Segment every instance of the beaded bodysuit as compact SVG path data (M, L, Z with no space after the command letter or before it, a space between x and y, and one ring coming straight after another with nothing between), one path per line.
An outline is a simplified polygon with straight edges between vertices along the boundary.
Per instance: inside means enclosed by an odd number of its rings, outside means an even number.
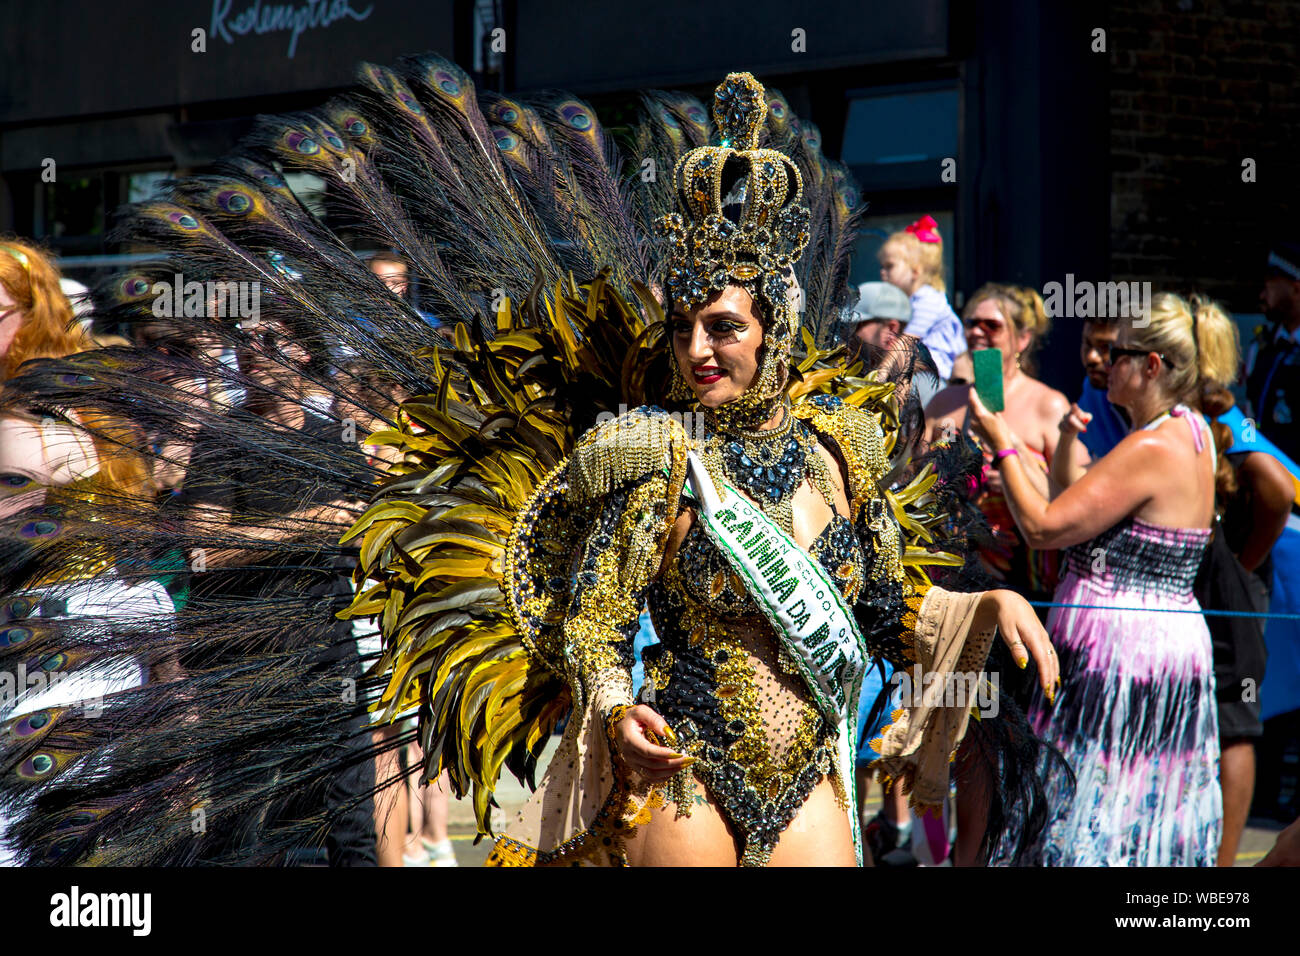
M820 779L831 772L834 762L833 732L811 699L795 665L787 659L765 619L699 524L694 524L670 566L649 591L651 617L661 641L644 653L648 691L642 694L674 728L683 752L699 758L693 768L745 844L745 863L762 863ZM864 558L850 521L836 514L808 551L826 569L851 606L861 587ZM690 794L678 786L678 812L689 812ZM839 798L846 799L845 782L832 775Z
M698 523L692 525L672 560L656 574L663 548L637 536L641 521L662 504L669 480L660 472L606 495L595 529L582 549L575 593L565 624L585 687L630 686L627 673L633 662L632 645L641 608L647 603L660 642L644 651L646 677L641 699L654 707L674 729L681 751L698 761L671 782L667 795L687 815L697 798L691 787L691 773L702 782L744 845L742 863L762 865L817 783L829 774L841 801L847 806L851 784L834 773L834 732L818 711L802 679L750 595ZM897 525L887 519L871 476L880 472L869 451L878 432L874 419L825 396L794 409L792 425L808 458L797 464L833 508L831 488L813 444L819 442L843 463L856 522L835 513L808 547L851 607L860 600L858 619L871 651L904 664L910 660L909 637L923 592L902 582ZM762 496L762 481L736 480L735 469L726 469L720 476L743 486L750 497ZM687 493L676 503L675 516L693 507ZM628 554L650 547L649 561Z
M698 523L693 524L665 573L652 585L648 597L652 621L661 641L643 654L648 678L641 698L655 705L675 729L682 751L698 758L694 769L745 844L744 863L764 863L778 839L822 777L830 773L840 801L848 800L844 783L834 773L834 732L812 701L800 676L741 581ZM746 493L791 522L794 493L807 475L831 508L833 516L807 548L852 606L862 587L865 558L851 522L834 511L833 495L811 431L791 415L770 435L750 444L710 429L704 442L711 473L739 481ZM690 812L689 778L682 773L672 792L680 813Z

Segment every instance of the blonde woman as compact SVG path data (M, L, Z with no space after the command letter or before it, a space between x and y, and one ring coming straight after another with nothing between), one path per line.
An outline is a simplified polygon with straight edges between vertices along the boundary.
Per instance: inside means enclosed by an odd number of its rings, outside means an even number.
M1036 692L1029 715L1038 732L1061 749L1078 780L1074 796L1059 795L1038 854L1043 865L1215 865L1220 840L1222 807L1218 778L1219 749L1210 636L1192 590L1214 514L1216 452L1210 429L1196 406L1205 383L1231 381L1237 371L1237 336L1230 318L1210 303L1193 306L1175 295L1156 296L1148 321L1127 323L1110 351L1108 400L1126 410L1134 427L1118 446L1086 470L1064 464L1086 417L1074 412L1064 420L1053 471L1065 489L1049 502L1028 478L1029 464L1015 450L1008 421L971 396L972 414L995 448L1007 500L1023 536L1032 548L1065 548L1065 567L1048 627L1060 655L1062 688L1053 706Z

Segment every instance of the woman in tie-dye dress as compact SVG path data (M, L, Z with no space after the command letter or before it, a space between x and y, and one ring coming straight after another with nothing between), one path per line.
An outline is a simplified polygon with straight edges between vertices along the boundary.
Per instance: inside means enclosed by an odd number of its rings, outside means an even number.
M1027 543L1034 548L1065 548L1065 571L1057 590L1048 628L1060 656L1061 688L1052 700L1039 693L1030 712L1037 731L1061 750L1077 779L1072 796L1062 780L1056 788L1052 817L1033 860L1043 865L1211 866L1215 864L1222 822L1217 725L1210 637L1191 590L1213 520L1216 456L1208 425L1195 409L1204 383L1232 381L1237 365L1237 338L1232 320L1212 304L1156 295L1149 315L1126 323L1110 353L1109 401L1124 408L1136 427L1113 451L1087 469L1072 468L1066 449L1090 417L1075 406L1063 421L1052 473L1057 492L1050 502L1035 490L1013 452L998 458L1009 503ZM999 449L1009 448L1006 424L971 396L975 419Z

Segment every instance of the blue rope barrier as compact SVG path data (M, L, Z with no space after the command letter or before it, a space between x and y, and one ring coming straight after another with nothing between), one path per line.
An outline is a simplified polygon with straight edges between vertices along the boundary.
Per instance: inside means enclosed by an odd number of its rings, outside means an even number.
M1210 616L1235 617L1289 620L1300 620L1300 613L1268 613L1227 610L1198 609L1156 608L1126 607L1122 606L1103 606L1087 604L1073 604L1037 601L1029 601L1030 606L1048 608L1085 609L1104 611L1140 611L1170 613L1183 613Z

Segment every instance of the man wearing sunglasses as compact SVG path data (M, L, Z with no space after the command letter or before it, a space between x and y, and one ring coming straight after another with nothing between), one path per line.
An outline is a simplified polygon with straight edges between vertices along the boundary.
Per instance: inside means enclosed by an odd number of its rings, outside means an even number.
M1079 434L1093 461L1098 460L1116 446L1129 432L1129 423L1122 410L1107 399L1109 365L1113 358L1120 327L1117 322L1098 319L1083 321L1080 356L1086 374L1079 399L1069 413L1079 418L1078 424L1084 425Z

